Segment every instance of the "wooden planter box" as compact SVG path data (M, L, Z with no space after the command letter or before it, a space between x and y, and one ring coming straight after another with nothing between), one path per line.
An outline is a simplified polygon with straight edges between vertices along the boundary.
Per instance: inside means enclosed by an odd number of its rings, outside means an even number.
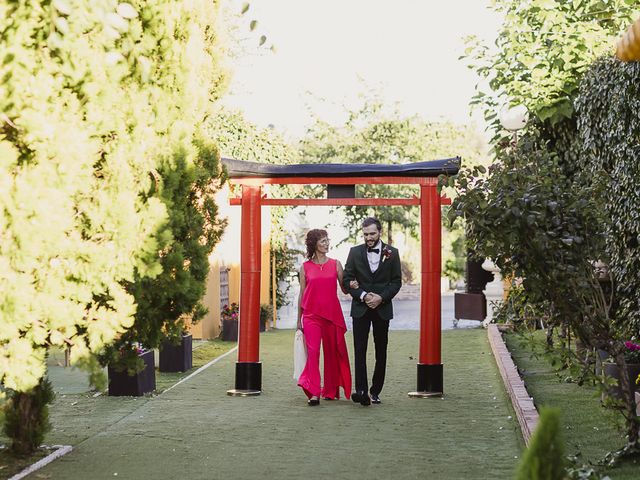
M119 372L109 365L108 370L108 381L109 379L108 394L111 396L141 396L146 393L154 391L156 387L155 374L155 366L154 353L151 349L140 354L139 356L144 362L145 366L143 370L134 376L129 376L126 370Z
M238 341L238 319L222 319L222 332L221 336L222 340L229 341Z
M159 360L159 371L164 372L185 372L192 368L192 334L184 334L180 343L176 345L170 341L166 340L160 345Z
M485 295L482 293L454 293L454 318L458 320L462 319L482 321L486 319L487 313L487 304Z

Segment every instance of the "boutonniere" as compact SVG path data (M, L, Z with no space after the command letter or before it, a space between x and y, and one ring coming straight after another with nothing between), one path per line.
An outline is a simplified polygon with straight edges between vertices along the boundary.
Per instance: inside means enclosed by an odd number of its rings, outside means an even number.
M391 249L387 246L385 246L382 251L382 262L384 262L391 257L393 253Z

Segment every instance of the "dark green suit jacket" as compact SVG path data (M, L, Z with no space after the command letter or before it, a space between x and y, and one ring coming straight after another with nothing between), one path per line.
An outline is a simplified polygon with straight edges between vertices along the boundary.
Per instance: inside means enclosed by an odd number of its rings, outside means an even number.
M398 292L401 286L401 265L398 249L382 243L381 261L378 268L375 272L371 272L367 257L367 248L365 243L351 248L344 269L343 284L352 296L351 313L352 318L361 318L366 312L368 307L360 298L363 292L372 292L381 296L383 300L376 310L382 319L393 319L393 311L392 300ZM359 284L359 289L349 289L349 282L355 278ZM384 255L386 249L389 255Z

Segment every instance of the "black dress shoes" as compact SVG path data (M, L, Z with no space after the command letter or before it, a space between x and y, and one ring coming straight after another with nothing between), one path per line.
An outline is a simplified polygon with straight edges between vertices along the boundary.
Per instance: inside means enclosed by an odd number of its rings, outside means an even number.
M374 404L380 404L382 403L378 395L374 394L371 394L371 402Z
M320 399L318 398L313 398L309 399L308 402L307 402L309 406L315 406L319 405L320 401Z
M354 392L351 397L353 402L355 403L359 403L363 406L368 406L371 404L371 400L369 396L366 392Z

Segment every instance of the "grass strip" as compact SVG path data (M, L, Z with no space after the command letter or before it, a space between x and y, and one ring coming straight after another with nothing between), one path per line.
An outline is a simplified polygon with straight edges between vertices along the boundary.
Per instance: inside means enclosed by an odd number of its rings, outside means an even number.
M47 448L39 448L33 455L27 456L16 456L5 448L0 449L0 479L7 479L17 474L34 463L44 458L50 454L51 450Z
M566 451L568 455L578 455L584 463L597 463L610 451L614 451L624 446L625 440L621 432L616 426L616 416L602 407L599 393L595 387L588 385L579 386L575 383L565 381L562 374L557 374L548 360L542 357L536 358L516 333L505 333L504 338L525 383L528 392L533 397L538 410L542 406L558 407L561 411L566 443ZM613 468L597 467L598 472L609 475L614 480L630 480L640 478L640 465L637 460L626 462ZM534 337L542 352L545 336L542 331L536 333Z

